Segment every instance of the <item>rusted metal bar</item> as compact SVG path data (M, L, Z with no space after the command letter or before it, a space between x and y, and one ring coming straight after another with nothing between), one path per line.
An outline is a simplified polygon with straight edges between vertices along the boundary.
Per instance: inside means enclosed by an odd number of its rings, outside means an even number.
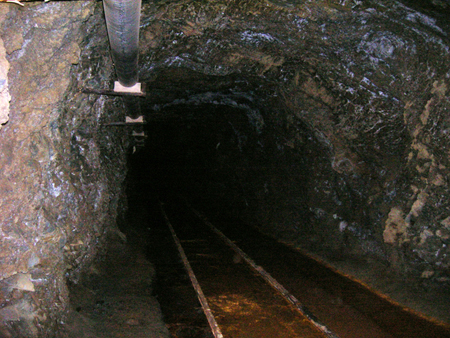
M119 122L112 122L103 124L105 126L131 126L142 125L146 124L145 122L139 123L135 123Z
M142 92L137 93L135 92L117 92L110 90L101 90L90 88L85 88L81 89L82 94L83 93L90 94L104 95L111 96L127 96L144 97L147 95L146 94Z
M201 220L244 260L257 272L276 290L304 316L316 327L328 337L331 338L339 338L339 336L333 332L318 320L298 299L287 290L274 278L266 271L262 267L258 265L243 251L210 222L205 216L196 210L186 201L185 202L194 214Z
M160 201L159 203L161 212L165 220L165 221L171 232L186 270L190 278L199 300L215 338L223 338L221 331L213 315L206 298L202 290L194 273L185 253L177 236L169 220L167 215L164 210L163 205Z

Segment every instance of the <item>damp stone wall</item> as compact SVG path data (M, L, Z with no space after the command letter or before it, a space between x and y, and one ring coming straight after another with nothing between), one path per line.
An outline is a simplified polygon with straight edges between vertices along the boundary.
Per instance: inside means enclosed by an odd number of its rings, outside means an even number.
M117 232L116 217L123 211L122 188L126 167L125 152L128 146L126 133L121 130L104 127L104 123L123 118L123 108L119 101L102 96L81 93L82 87L105 88L111 84L114 71L108 53L108 42L100 4L90 1L26 3L24 7L8 4L0 5L1 34L0 53L0 120L2 124L0 135L0 337L52 337L68 312L68 283L77 283L83 272L93 266L103 250L108 234ZM9 115L7 110L8 102L3 99L9 97Z

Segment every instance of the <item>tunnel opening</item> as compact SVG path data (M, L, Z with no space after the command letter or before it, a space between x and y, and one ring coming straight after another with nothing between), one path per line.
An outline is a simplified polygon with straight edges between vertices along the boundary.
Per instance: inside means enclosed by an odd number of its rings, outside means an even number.
M333 266L363 283L370 283L381 290L380 283L388 283L390 296L407 303L406 297L421 297L423 292L395 276L395 270L386 261L386 251L367 251L363 254L353 247L351 236L345 233L345 219L351 219L353 213L363 202L346 180L365 180L354 173L351 162L347 168L345 163L336 165L341 170L333 170L333 164L330 160L330 151L313 131L300 120L295 126L297 147L287 144L283 134L286 125L259 117L260 124L256 125L249 112L253 112L252 106L246 105L246 109L236 108L236 102L230 106L217 104L217 96L209 92L202 96L195 95L189 106L183 100L148 113L145 131L149 135L145 147L130 155L129 161L128 192L131 214L140 215L145 208L151 208L153 216L142 217L142 223L149 227L142 230L152 246L163 250L158 241L166 242L151 229L166 226L161 219L153 223L144 220L158 218L157 200L171 201L184 199L207 213L213 221L231 229L230 224L240 224L233 231L248 234L243 241L250 243L262 240L244 228L255 229L287 244L294 245L317 255ZM333 185L340 188L331 199L337 207L343 205L339 212L340 218L333 216L340 226L334 233L321 230L323 216L310 205L318 200L309 198L312 181L317 173L315 167L328 167L326 187L332 189ZM183 309L174 307L172 297L178 293L164 285L156 288L156 293L160 292L162 308L173 334L183 336L209 337L204 323L196 317L183 327ZM347 332L345 336L376 335L378 329L372 328L367 332ZM438 298L447 292L441 288L432 305L440 307ZM150 259L158 260L154 247L149 255ZM364 212L359 222L368 222L368 217ZM370 234L366 233L366 241L377 241ZM412 306L425 306L424 298ZM174 281L162 275L163 284ZM341 177L341 171L349 170L352 174ZM185 304L193 304L187 300L178 294ZM278 146L281 135L284 147ZM258 102L258 98L253 96L251 103ZM179 317L173 318L174 308ZM211 102L205 104L204 96ZM180 214L186 211L180 206ZM261 126L265 128L265 132L260 131Z

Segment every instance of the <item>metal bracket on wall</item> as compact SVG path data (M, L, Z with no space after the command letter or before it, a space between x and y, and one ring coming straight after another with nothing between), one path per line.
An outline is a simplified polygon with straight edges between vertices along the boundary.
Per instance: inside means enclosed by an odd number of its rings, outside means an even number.
M144 118L142 115L135 118L133 118L129 116L126 116L125 121L125 123L130 124L134 124L132 125L139 124L144 124Z
M125 118L125 122L114 122L106 123L103 125L108 126L138 126L146 124L145 119L144 121L144 116L141 115L136 118L131 118L133 117L127 116Z
M142 149L145 145L145 139L147 138L147 134L146 136L145 131L137 131L133 130L131 135L134 139L133 153L135 153L138 149Z
M125 93L142 94L141 85L141 83L137 83L134 85L130 87L126 87L120 84L120 82L116 81L114 83L114 92L121 93Z
M133 137L138 138L145 138L143 139L147 138L147 137L144 131L140 132L134 131L133 129L132 135Z
M80 90L82 93L89 94L105 95L110 96L130 96L141 97L145 97L146 95L143 91L137 92L117 92L113 90L101 90L90 88L84 88Z

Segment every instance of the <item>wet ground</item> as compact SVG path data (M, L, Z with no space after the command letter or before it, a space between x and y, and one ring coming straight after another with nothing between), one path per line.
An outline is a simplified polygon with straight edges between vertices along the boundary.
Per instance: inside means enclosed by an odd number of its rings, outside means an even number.
M289 248L281 244L236 220L226 220L222 219L215 220L225 233L239 246L308 307L310 311L333 331L342 337L450 337L450 331L448 326L437 324L410 310L389 301L384 297L374 293L365 286L349 279L297 251ZM188 237L195 232L191 227L190 217L182 214L190 212L178 206L171 212L175 223L182 223L185 227L179 229ZM217 274L217 272L209 271L202 266L199 270L201 274ZM213 261L216 254L212 252L203 253ZM223 291L216 290L219 295ZM239 310L239 305L234 307ZM202 231L208 231L204 227Z
M363 285L359 284L320 264L313 259L283 245L249 227L245 227L236 220L223 220L216 220L215 225L220 225L225 234L230 238L308 307L317 317L333 331L342 337L450 337L449 327L438 325L397 304L391 302L381 295L374 293Z
M116 337L185 338L213 338L207 321L158 206L156 198L151 198L130 209L138 212L130 215L126 244L119 232L111 242L106 259L91 269L89 276L76 285L71 286L71 313L60 336L66 338ZM264 235L258 231L233 219L215 217L210 220L304 304L323 323L342 338L381 337L450 337L450 328L429 321L373 293L365 287L320 264L315 260ZM166 204L167 212L173 223L225 337L319 337L323 336L291 307L273 293L273 289L269 286L237 256L228 248L183 204Z
M153 213L154 226L149 229L149 234L152 244L147 247L147 257L155 265L156 275L154 282L154 289L164 314L164 320L170 332L172 337L183 338L213 338L213 336L194 289L187 273L182 263L178 252L169 230L165 223L159 210L155 209Z
M301 314L246 264L240 261L233 252L214 234L203 226L191 213L179 212L179 206L170 206L168 212L169 218L175 230L188 259L205 295L221 331L225 337L271 338L282 337L300 337L309 338L326 336L320 331L305 317Z
M169 333L163 321L159 304L153 294L153 285L154 270L152 265L145 256L144 252L145 242L140 240L139 236L129 235L125 243L123 234L118 233L111 239L105 259L97 263L79 283L70 286L71 311L60 332L58 337L67 338L169 338Z

